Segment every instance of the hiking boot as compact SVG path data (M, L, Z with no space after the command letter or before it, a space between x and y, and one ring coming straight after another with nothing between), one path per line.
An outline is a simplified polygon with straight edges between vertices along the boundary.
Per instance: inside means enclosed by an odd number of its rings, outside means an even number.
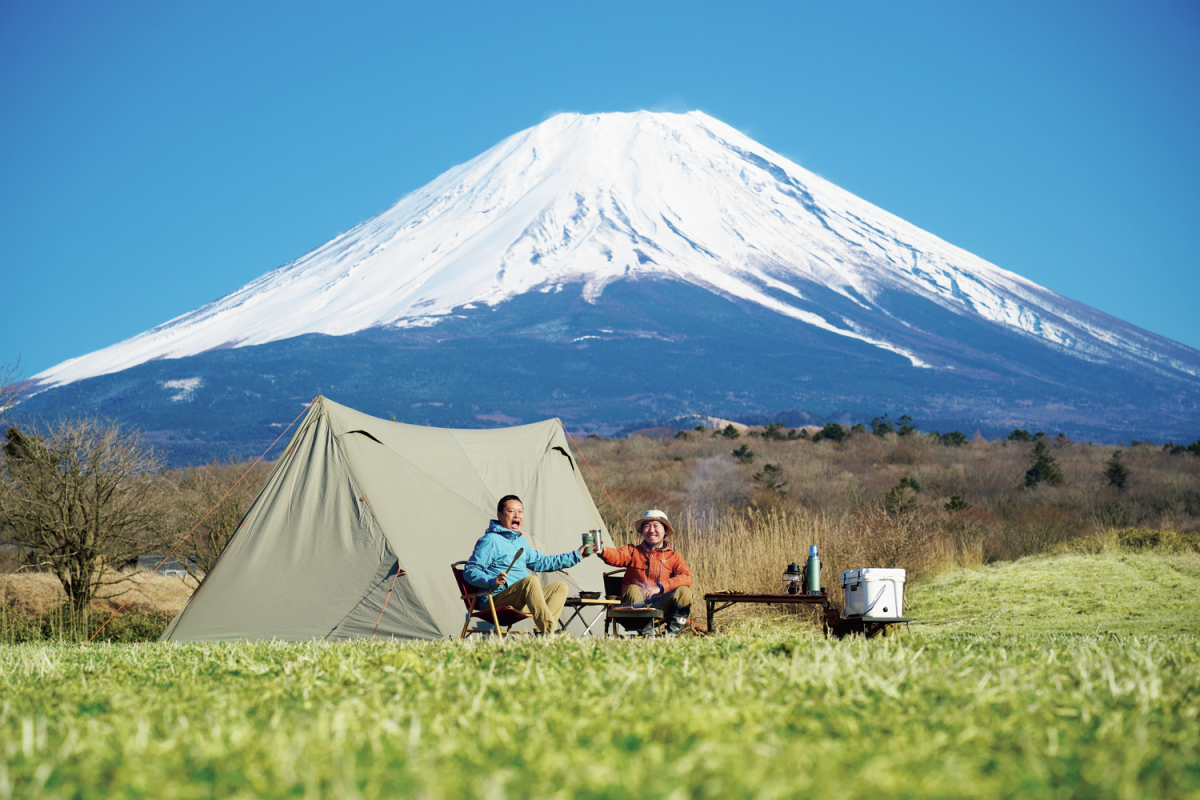
M678 635L684 630L688 623L689 619L689 615L682 615L676 614L671 617L666 630L666 633L673 636Z

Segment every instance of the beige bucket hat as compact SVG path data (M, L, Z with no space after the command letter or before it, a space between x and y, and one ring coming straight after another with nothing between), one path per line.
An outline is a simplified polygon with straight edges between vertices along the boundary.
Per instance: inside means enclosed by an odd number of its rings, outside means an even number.
M672 535L674 531L670 523L666 514L660 510L655 510L646 511L642 518L636 521L634 526L640 536L641 535L643 526L650 521L655 520L661 523L665 530L665 535Z

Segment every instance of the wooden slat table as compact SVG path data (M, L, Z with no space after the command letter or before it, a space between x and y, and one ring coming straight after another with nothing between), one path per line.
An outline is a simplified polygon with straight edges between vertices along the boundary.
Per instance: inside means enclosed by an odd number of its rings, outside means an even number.
M714 632L714 617L716 612L740 603L783 605L806 605L817 606L822 609L822 625L824 634L828 636L832 626L840 621L839 613L830 601L826 591L814 594L759 594L727 592L708 593L704 595L706 607L708 629Z

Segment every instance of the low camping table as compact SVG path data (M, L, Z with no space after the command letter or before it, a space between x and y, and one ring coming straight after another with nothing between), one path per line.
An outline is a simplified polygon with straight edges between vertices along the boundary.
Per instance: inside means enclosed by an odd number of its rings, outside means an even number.
M618 605L619 601L614 599L599 598L595 599L586 599L576 596L568 597L564 603L564 608L572 608L573 612L566 622L560 622L560 630L565 630L569 624L577 618L586 625L582 637L591 634L591 629L601 617L605 615L606 607ZM585 608L596 607L600 612L588 623L582 613Z
M734 592L716 592L704 594L707 616L707 624L709 631L714 631L714 617L716 612L740 603L783 605L810 605L822 607L822 626L824 634L828 636L831 628L840 621L840 615L830 601L826 592L811 594L757 594Z
M606 637L609 633L610 623L614 623L613 632L618 634L620 629L629 630L621 620L632 625L638 621L642 623L640 630L653 639L655 635L654 625L664 617L661 609L653 606L617 606L607 613L605 631ZM613 602L615 606L619 602L614 598Z

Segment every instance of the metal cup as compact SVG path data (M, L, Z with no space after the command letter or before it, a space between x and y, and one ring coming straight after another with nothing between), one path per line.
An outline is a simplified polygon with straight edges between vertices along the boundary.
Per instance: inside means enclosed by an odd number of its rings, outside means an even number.
M587 531L582 534L582 545L586 547L590 547L594 544L595 540L594 533L591 531Z

